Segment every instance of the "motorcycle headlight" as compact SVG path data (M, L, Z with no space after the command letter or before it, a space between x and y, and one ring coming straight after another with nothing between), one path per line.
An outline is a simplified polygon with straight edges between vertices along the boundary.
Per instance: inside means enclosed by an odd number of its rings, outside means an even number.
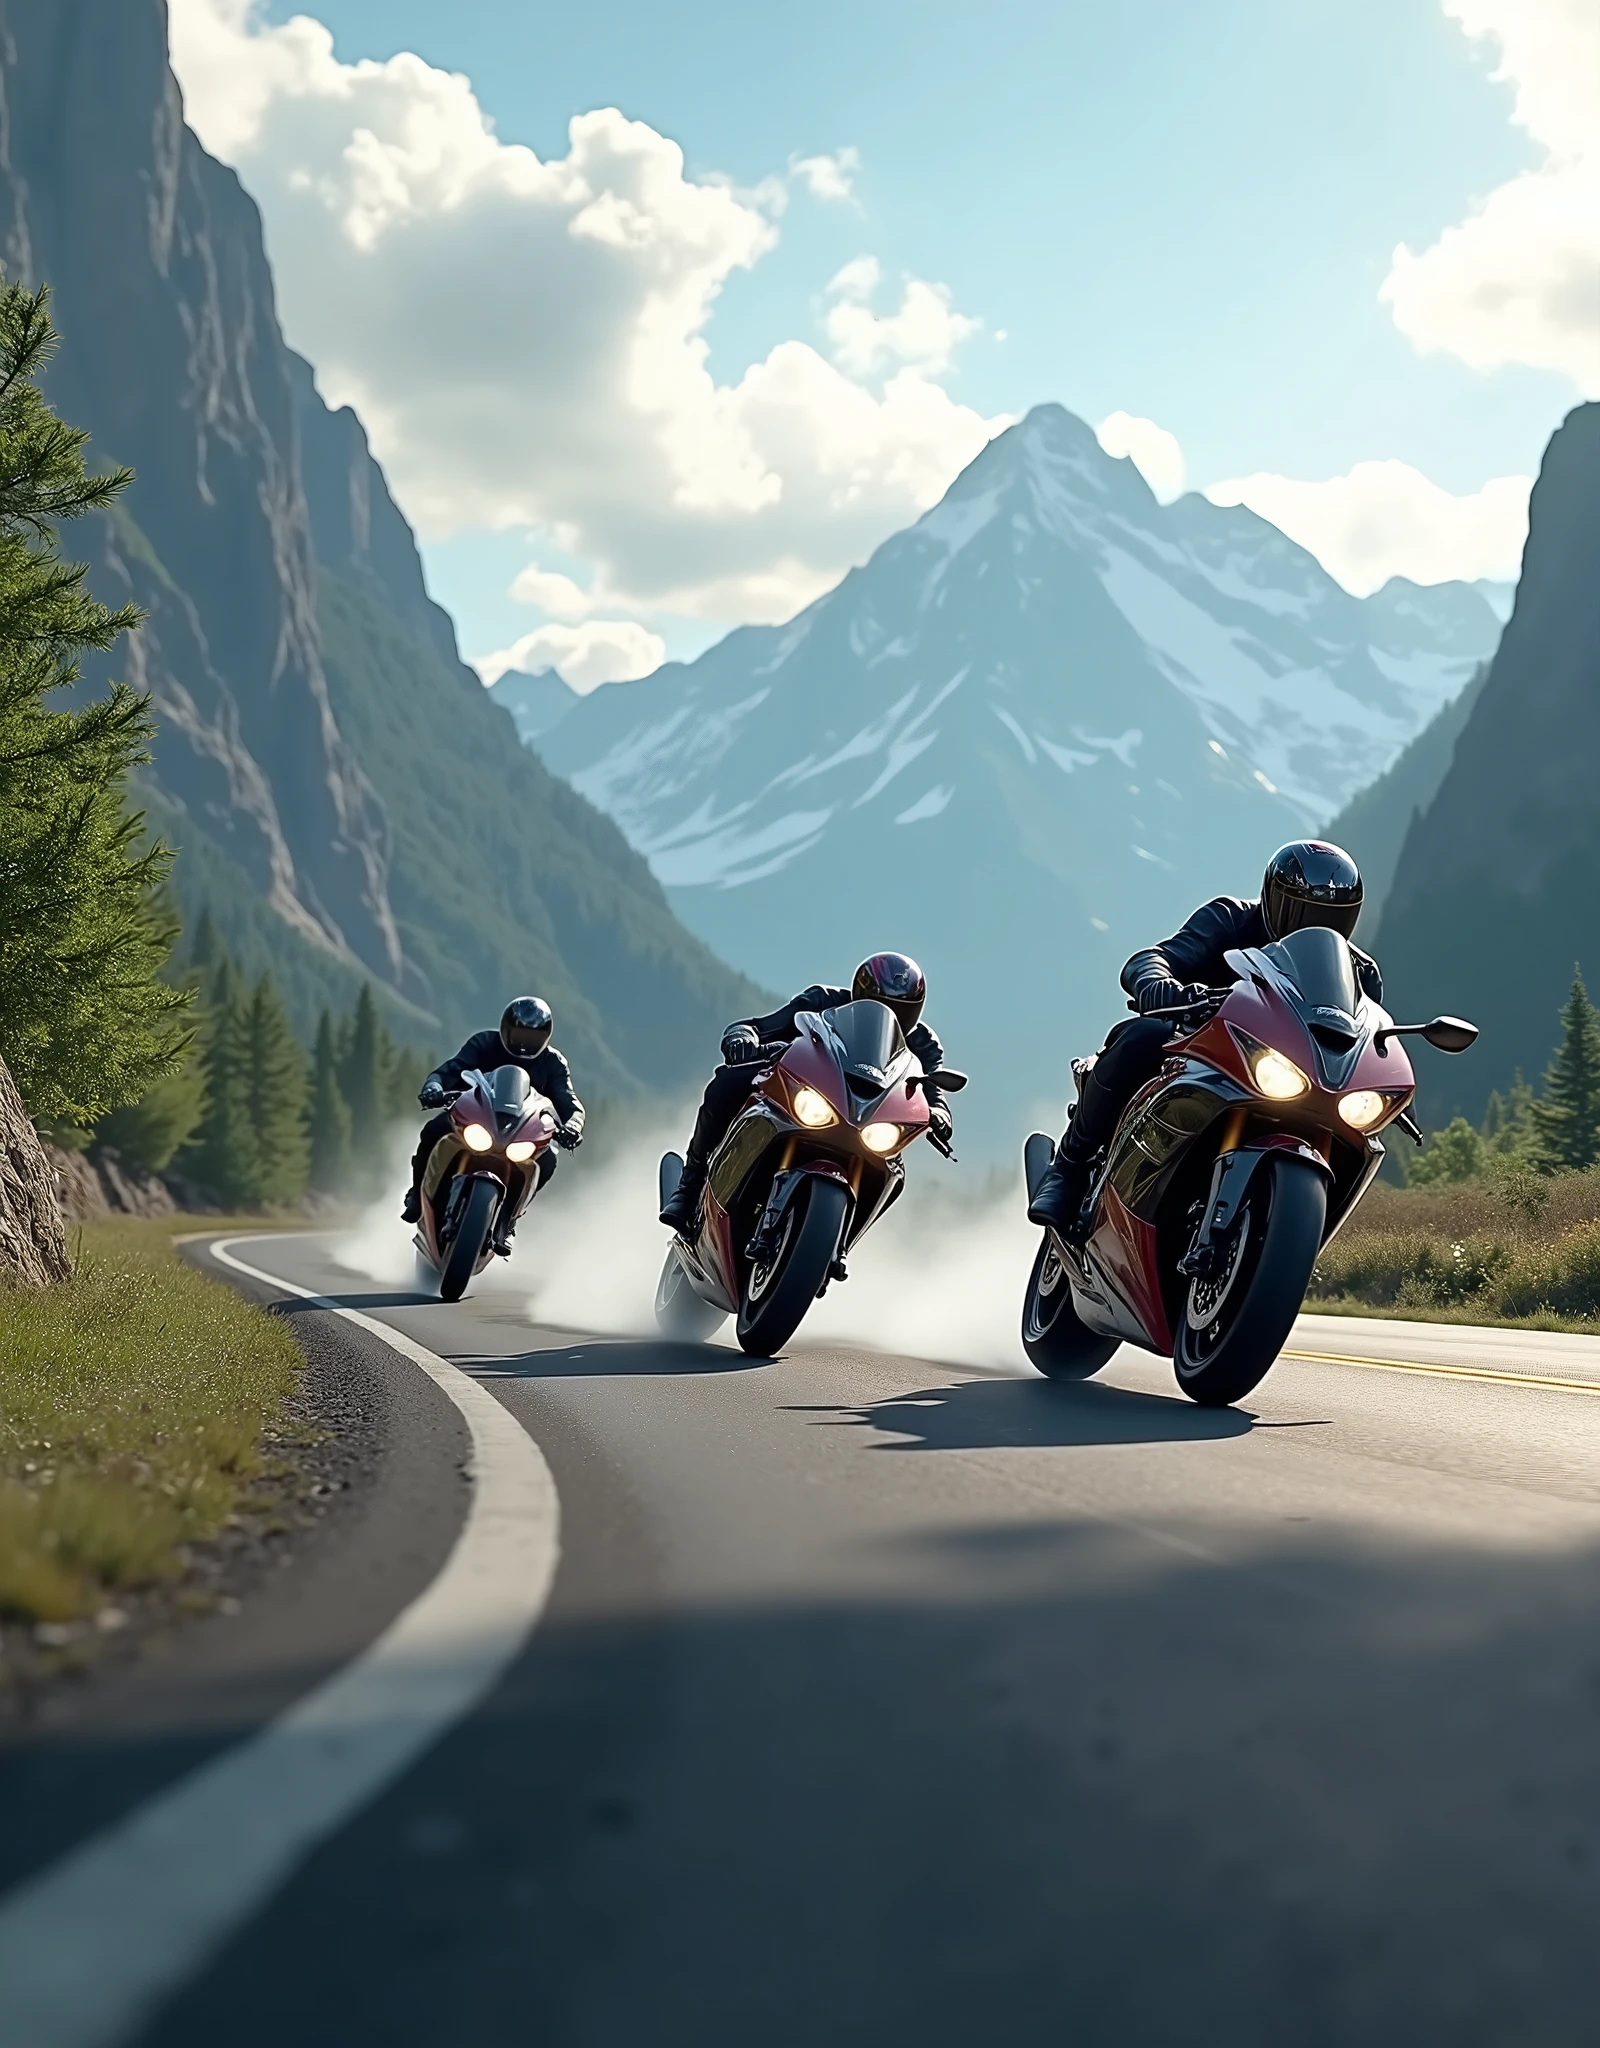
M1348 1092L1341 1097L1338 1105L1341 1118L1356 1130L1367 1130L1380 1120L1388 1106L1386 1096L1374 1090L1362 1089Z
M802 1086L794 1091L793 1106L795 1115L803 1125L817 1130L838 1122L837 1113L823 1094L808 1086Z
M472 1151L481 1153L490 1150L494 1142L493 1136L487 1127L480 1123L468 1123L462 1127L461 1135L464 1143Z
M1271 1100L1292 1100L1308 1092L1310 1084L1306 1075L1294 1062L1272 1048L1263 1048L1251 1061L1252 1078L1259 1092Z
M505 1149L507 1159L514 1163L522 1164L532 1158L537 1148L533 1141L519 1140L508 1144Z
M881 1120L867 1124L860 1132L861 1143L870 1151L880 1154L889 1153L899 1142L902 1135L901 1127L893 1122Z

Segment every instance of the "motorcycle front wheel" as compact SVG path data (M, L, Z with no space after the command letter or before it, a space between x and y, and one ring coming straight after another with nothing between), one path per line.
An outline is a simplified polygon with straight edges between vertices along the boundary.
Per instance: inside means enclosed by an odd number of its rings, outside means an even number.
M725 1313L706 1302L696 1294L676 1253L669 1251L658 1282L655 1299L655 1313L660 1334L669 1340L692 1343L704 1342L714 1335L726 1319Z
M1022 1341L1026 1355L1039 1372L1056 1380L1079 1380L1089 1377L1107 1363L1117 1349L1117 1340L1091 1331L1078 1316L1065 1263L1054 1233L1046 1231L1028 1283L1022 1316Z
M838 1183L809 1175L800 1185L784 1213L778 1243L770 1259L754 1268L747 1283L736 1327L740 1347L750 1356L771 1356L791 1338L819 1292L838 1253L849 1209L850 1193Z
M1281 1351L1301 1308L1322 1240L1326 1217L1326 1186L1322 1173L1303 1158L1272 1153L1257 1166L1213 1277L1189 1282L1176 1335L1174 1363L1178 1386L1201 1406L1227 1406L1241 1399L1257 1386Z
M475 1272L491 1228L501 1193L489 1179L473 1182L463 1206L459 1226L446 1254L440 1277L439 1291L442 1301L453 1302L459 1301Z

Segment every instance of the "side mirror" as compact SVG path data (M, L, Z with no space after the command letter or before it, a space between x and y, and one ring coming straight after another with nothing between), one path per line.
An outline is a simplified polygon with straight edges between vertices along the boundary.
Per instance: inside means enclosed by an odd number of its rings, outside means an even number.
M1479 1027L1465 1020L1449 1016L1438 1016L1425 1026L1421 1034L1430 1045L1446 1053L1455 1054L1467 1051L1479 1037Z
M924 1090L933 1087L949 1093L959 1092L968 1085L968 1076L960 1071L940 1068L933 1073L911 1077L911 1086L921 1086Z

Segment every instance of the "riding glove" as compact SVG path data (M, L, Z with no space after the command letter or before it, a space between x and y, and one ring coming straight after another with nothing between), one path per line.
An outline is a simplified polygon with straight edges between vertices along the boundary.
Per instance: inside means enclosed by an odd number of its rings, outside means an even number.
M435 1110L445 1105L448 1098L445 1089L436 1077L430 1076L424 1083L419 1091L418 1100L420 1106L426 1109Z
M553 1134L553 1142L564 1151L574 1151L582 1143L582 1130L571 1123L563 1123Z

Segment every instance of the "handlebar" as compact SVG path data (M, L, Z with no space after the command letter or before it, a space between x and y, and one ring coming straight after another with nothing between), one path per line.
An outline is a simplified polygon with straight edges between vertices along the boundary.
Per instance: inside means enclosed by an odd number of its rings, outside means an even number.
M1149 1017L1184 1017L1214 1005L1220 1005L1232 992L1232 986L1225 988L1208 988L1192 1002L1140 1011L1136 999L1129 997L1127 1007L1136 1014Z

